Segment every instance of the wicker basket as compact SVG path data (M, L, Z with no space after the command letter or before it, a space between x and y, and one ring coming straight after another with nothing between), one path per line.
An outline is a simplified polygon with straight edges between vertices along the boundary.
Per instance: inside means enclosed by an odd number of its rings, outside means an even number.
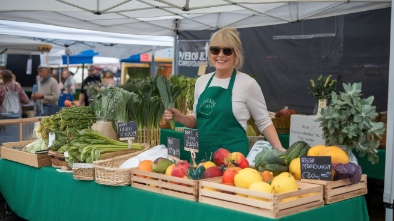
M72 170L73 172L73 178L77 180L87 180L87 181L96 179L95 178L95 169L93 164L78 163L74 163L73 166Z
M53 167L56 168L60 169L60 168L65 167L68 169L66 170L71 170L71 168L68 163L69 162L65 161L65 157L64 154L61 154L56 151L48 151L48 156L50 156L51 162Z
M131 168L126 168L122 169L118 167L127 160L147 150L150 146L147 144L142 144L144 148L143 150L137 150L131 153L104 160L95 161L93 162L95 169L95 179L97 183L106 185L115 186L122 186L131 184Z

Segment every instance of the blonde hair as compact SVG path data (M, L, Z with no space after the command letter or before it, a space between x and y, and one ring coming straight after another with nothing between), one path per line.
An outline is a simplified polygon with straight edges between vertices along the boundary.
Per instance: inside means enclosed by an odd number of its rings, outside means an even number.
M239 33L235 28L227 27L219 30L212 35L210 41L210 46L215 46L232 48L235 55L235 61L234 65L237 70L238 70L242 67L244 62L243 49L241 41L239 35ZM213 64L212 63L210 59L211 53L209 49L208 51L208 59L211 64Z

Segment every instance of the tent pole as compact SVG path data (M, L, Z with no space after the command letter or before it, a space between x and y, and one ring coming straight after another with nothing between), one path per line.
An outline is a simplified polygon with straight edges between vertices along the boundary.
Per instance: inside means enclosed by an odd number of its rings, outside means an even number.
M392 221L393 219L394 190L394 184L393 167L394 155L393 151L394 145L394 86L394 10L391 10L390 46L389 69L389 78L388 93L387 116L387 121L386 144L386 150L385 173L384 186L383 201L386 209L385 214L385 221ZM394 2L392 2L392 9L394 6Z
M82 65L82 82L84 79L84 62Z
M178 49L177 51L178 44L177 46L178 30L179 21L180 20L176 19L174 21L174 34L173 51L172 68L172 75L176 75L178 73L177 60L178 52L177 54Z

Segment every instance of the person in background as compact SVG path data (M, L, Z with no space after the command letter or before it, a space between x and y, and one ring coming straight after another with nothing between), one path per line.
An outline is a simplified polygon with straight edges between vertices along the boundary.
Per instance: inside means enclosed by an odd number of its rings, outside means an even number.
M75 93L75 81L73 77L67 69L63 69L61 75L61 82L59 82L59 89L65 94L70 94L74 95Z
M2 108L3 103L7 90L7 89L13 91L17 91L20 103L23 104L27 104L29 103L29 99L24 90L19 86L18 86L14 83L13 82L13 73L9 70L2 70L2 76L4 84L0 86L0 105Z
M12 80L13 84L17 85L15 86L21 87L20 83L16 81L16 75L14 74L12 74Z
M88 67L88 76L84 79L82 83L81 90L79 97L79 105L82 106L89 106L89 102L90 96L89 88L90 86L94 87L101 84L101 79L100 77L96 75L95 70L96 72L96 67L92 65Z
M0 85L2 85L3 84L2 75L3 70L5 70L5 67L4 66L0 64Z
M116 83L114 79L113 78L113 74L109 71L105 71L103 75L102 81L105 86L110 86L115 87L116 85Z
M42 101L43 107L43 111L45 116L48 116L48 114L51 114L49 109L52 109L52 107L57 107L57 105L59 98L60 94L57 81L53 78L51 76L50 72L50 68L43 66L39 66L38 69L38 74L40 78L38 85L38 91L34 93L32 93L32 100L36 102L37 101Z
M65 102L66 100L70 101L74 101L75 88L75 84L76 84L73 77L68 70L69 69L63 69L61 73L61 82L59 82L59 88L61 92L58 104L59 106L63 107L65 106Z
M209 62L215 67L216 71L202 76L198 78L195 85L193 115L185 115L175 108L170 108L166 110L164 116L166 120L172 119L190 128L198 128L200 147L197 157L197 160L205 159L222 146L232 152L242 152L246 157L249 151L249 145L246 133L247 122L252 116L255 121L258 128L269 142L273 148L283 152L286 151L281 144L278 135L269 115L263 94L259 85L255 79L246 74L239 71L242 67L244 58L242 44L237 30L233 28L223 28L214 33L210 40L210 47L208 53Z

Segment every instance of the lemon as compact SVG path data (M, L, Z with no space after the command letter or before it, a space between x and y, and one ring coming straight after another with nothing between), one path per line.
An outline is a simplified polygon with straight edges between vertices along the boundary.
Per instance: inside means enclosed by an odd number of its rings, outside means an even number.
M217 165L213 162L211 161L207 161L203 163L203 165L205 168L206 169L210 168L211 167L215 166Z
M296 180L290 173L284 172L279 175L273 178L271 184L273 187L275 193L282 193L294 191L298 190L298 186Z
M239 170L239 172L235 175L234 179L234 183L236 187L245 188L249 188L249 186L253 183L257 181L262 181L262 178L259 172L256 170L252 168L246 168Z
M293 177L297 180L301 180L301 169L300 158L296 158L292 160L289 165L289 171L292 176L293 174Z
M265 182L262 181L258 181L253 183L249 186L249 190L258 191L258 192L273 193L273 187L269 184ZM254 196L247 196L250 198L265 201L270 201L267 199Z

